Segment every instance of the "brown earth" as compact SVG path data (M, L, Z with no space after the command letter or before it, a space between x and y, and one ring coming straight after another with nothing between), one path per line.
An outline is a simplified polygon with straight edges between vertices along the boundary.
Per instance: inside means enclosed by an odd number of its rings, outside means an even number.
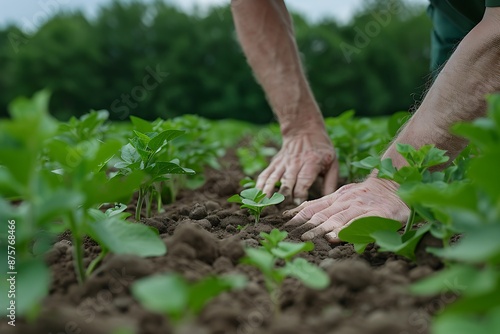
M272 208L266 208L258 225L254 226L246 211L226 201L228 197L240 191L237 183L243 176L233 158L225 160L224 171L207 171L207 184L195 191L182 191L176 203L166 206L164 213L141 222L157 229L168 248L168 253L163 257L141 258L130 255L108 255L92 275L82 286L78 285L73 269L70 236L65 233L45 257L54 275L49 296L44 300L38 320L28 323L26 319L20 320L15 328L0 327L2 333L43 334L87 334L130 333L149 334L166 333L213 334L246 333L292 334L296 333L377 334L420 334L430 332L430 314L438 313L455 297L448 295L441 295L433 298L412 296L407 290L409 284L431 273L441 265L425 256L419 265L393 255L379 252L371 246L362 255L356 254L350 244L330 245L322 237L314 240L316 249L303 257L325 269L331 279L331 285L323 291L310 290L294 279L286 279L276 303L272 301L265 289L263 278L255 269L238 263L244 253L243 246L258 246L259 233L282 227L285 222L280 213L294 206L289 201ZM208 275L235 273L246 274L249 278L249 285L243 290L223 294L211 301L198 318L174 330L166 316L147 311L131 296L130 285L137 279L154 274L175 271L192 281ZM98 255L100 247L88 239L85 244L85 266ZM288 241L299 241L300 232L290 231ZM247 226L242 232L237 229L238 225ZM130 331L117 331L123 327Z

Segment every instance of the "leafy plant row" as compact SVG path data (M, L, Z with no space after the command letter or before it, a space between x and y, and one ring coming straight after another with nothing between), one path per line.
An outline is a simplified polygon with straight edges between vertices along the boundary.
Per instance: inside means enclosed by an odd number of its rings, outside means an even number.
M134 117L131 124L108 123L108 111L93 111L81 117L62 123L53 118L48 112L49 92L41 91L31 99L19 98L10 105L10 119L0 119L0 217L2 221L0 234L2 254L14 254L15 261L1 261L1 272L17 272L17 313L22 314L35 310L35 305L48 293L50 273L41 256L51 247L57 235L67 230L71 232L74 267L79 283L84 282L107 253L132 254L145 257L165 255L166 248L157 231L146 226L128 220L127 204L137 198L135 220L150 216L154 205L161 211L163 202L172 202L181 187L200 186L204 178L186 179L191 175L202 175L204 165L216 166L216 159L224 149L213 137L208 138L210 123L202 118L190 116L164 121L159 120L152 123ZM83 258L83 239L88 235L100 245L101 253L85 268ZM7 282L0 282L1 295L7 296ZM5 313L7 300L2 298L1 309ZM181 167L180 161L187 163L189 167ZM7 241L15 238L15 247Z
M432 167L448 163L444 152L428 144L417 150L407 145L398 145L397 150L407 161L409 165L398 170L393 167L390 160L381 160L376 157L369 157L354 164L357 168L378 169L378 177L393 180L400 185L398 193L412 211L404 231L400 234L401 224L393 220L377 217L368 217L357 220L338 234L342 240L352 242L358 251L362 252L368 243L376 243L381 251L389 251L415 260L415 247L426 232L442 241L443 248L429 247L427 251L441 258L447 266L434 276L417 283L411 289L416 294L431 295L446 292L459 295L458 301L448 306L433 322L432 332L438 334L461 333L496 333L500 327L500 244L498 240L500 233L500 176L497 169L500 159L500 94L488 96L487 117L478 119L471 123L456 124L452 129L455 134L469 140L469 146L451 165L442 171L433 171ZM458 242L450 242L455 235L460 236ZM420 227L412 228L418 220Z

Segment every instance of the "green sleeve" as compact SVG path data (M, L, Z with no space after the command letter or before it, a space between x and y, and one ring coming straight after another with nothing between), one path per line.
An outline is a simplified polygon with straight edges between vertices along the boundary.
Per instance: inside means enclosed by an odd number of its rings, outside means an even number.
M500 7L500 0L486 0L486 7Z

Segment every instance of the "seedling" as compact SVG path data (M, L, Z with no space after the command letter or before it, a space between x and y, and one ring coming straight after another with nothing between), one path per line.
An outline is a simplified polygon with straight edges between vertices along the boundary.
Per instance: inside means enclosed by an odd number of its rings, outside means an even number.
M228 202L237 203L242 204L240 208L247 208L251 215L255 216L255 226L259 221L261 213L264 208L269 206L278 204L284 201L284 196L278 193L274 193L271 198L267 198L265 194L260 190L256 188L250 188L244 190L239 194L234 195L228 199Z
M378 217L368 217L357 220L340 232L339 239L353 243L355 248L359 252L363 252L369 243L374 242L381 246L380 251L391 251L397 254L402 255L414 260L414 249L424 234L430 229L431 225L426 225L417 231L412 230L416 217L418 205L410 205L411 212L407 221L404 233L402 236L397 232L401 226L399 222L389 219ZM355 164L358 168L378 169L378 177L392 180L400 184L400 192L408 191L423 184L443 184L445 172L430 172L430 168L444 163L449 160L444 151L438 149L431 145L425 145L418 150L407 144L397 144L397 151L408 161L408 165L396 170L390 159L381 160L375 157L369 157Z
M305 285L314 289L325 289L329 284L329 277L323 270L313 264L302 258L293 258L297 255L303 252L308 252L314 250L314 244L311 242L294 243L283 241L287 236L287 232L281 231L274 229L268 234L263 232L259 233L262 238L260 241L262 247L258 248L249 248L245 249L246 255L240 262L251 265L259 269L264 276L266 287L273 300L276 301L281 289L281 285L286 277L293 277L300 280ZM277 265L278 260L284 261L285 265L280 267ZM277 311L279 310L278 303L276 303Z
M0 249L5 253L14 251L16 259L4 271L19 272L16 281L19 293L16 297L16 309L20 315L29 313L36 309L36 305L49 291L50 273L41 256L51 245L55 234L70 230L72 237L73 260L77 279L81 284L97 264L98 259L85 270L83 259L83 238L89 234L99 243L103 252L127 253L142 256L163 255L167 250L159 235L146 226L124 222L123 207L103 213L96 209L103 203L127 201L138 187L144 176L141 170L110 179L106 173L107 162L118 152L121 144L114 140L101 141L87 136L100 122L98 117L88 124L87 131L82 124L78 125L78 135L72 136L66 130L75 128L63 126L48 113L49 93L40 91L31 99L21 98L14 101L10 107L11 119L0 121L0 215L3 221L13 221L9 228L15 228L16 246L0 243ZM6 299L0 299L0 315L7 311ZM0 240L9 240L3 229L9 225L1 224ZM0 293L7 296L6 284L0 284Z
M147 176L145 177L140 186L137 207L136 205L135 219L140 221L142 206L146 205L146 217L151 217L152 203L156 199L158 210L162 209L161 188L161 182L169 180L169 175L174 174L194 174L195 172L188 168L184 168L178 165L178 160L172 159L168 161L163 160L162 157L170 141L179 136L184 132L176 130L167 130L162 132L153 132L143 133L138 131L134 131L134 137L130 139L130 143L124 146L121 150L121 161L114 165L119 169L118 175L127 175L132 172L140 170L145 172Z
M447 268L415 284L411 291L420 295L442 295L447 291L460 296L453 304L446 307L433 322L432 329L434 333L441 334L463 332L492 333L498 331L500 303L500 246L498 239L500 232L500 179L497 168L500 155L500 94L488 97L489 106L487 118L480 118L471 123L456 124L453 128L454 133L466 138L480 150L478 156L472 159L467 174L471 178L466 182L460 182L436 189L414 192L414 200L429 209L432 214L439 217L449 229L462 234L461 240L445 248L428 248L430 252L446 260L448 264Z
M230 291L245 288L247 280L244 276L239 275L207 277L195 283L189 283L184 278L177 274L166 274L144 278L137 281L132 285L132 295L146 308L152 311L168 315L169 319L177 325L200 313L209 301L226 291Z

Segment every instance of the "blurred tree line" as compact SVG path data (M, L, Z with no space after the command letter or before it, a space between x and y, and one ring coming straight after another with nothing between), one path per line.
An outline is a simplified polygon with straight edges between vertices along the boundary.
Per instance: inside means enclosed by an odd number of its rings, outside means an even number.
M206 12L187 13L172 5L159 1L148 4L137 2L114 2L101 9L97 17L90 20L80 13L61 13L49 20L32 34L26 34L19 27L9 26L0 30L0 80L0 115L5 117L7 104L18 95L31 95L42 88L49 88L53 93L51 109L61 120L93 109L109 109L114 119L125 119L131 114L148 119L171 117L186 113L195 113L208 118L233 118L262 123L274 119L261 89L255 81L237 41L229 7L215 7ZM311 23L298 14L294 14L295 29L299 46L311 85L325 116L334 116L347 109L355 108L358 115L380 115L408 109L422 95L428 75L430 23L422 7L412 7L399 0L372 1L347 24L340 24L332 20Z

